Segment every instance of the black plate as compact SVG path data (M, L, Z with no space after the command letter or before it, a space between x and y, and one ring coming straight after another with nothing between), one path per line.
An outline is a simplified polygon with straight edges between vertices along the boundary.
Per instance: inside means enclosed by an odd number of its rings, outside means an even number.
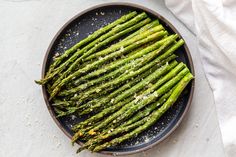
M181 36L175 28L164 18L157 13L149 9L139 6L133 4L121 3L110 3L96 6L92 8L86 10L79 14L74 17L63 26L56 35L52 41L47 51L44 61L42 72L42 76L44 76L50 65L52 61L53 56L57 53L63 53L64 50L70 47L96 30L100 28L117 19L123 15L131 11L136 11L141 12L145 11L153 19L157 18L160 20L161 24L165 26L169 32L178 34ZM192 81L187 87L177 102L170 108L168 112L163 115L154 126L149 129L136 137L119 145L120 146L113 147L101 152L102 153L107 154L120 155L131 154L145 150L151 147L160 142L173 132L174 130L179 124L186 113L189 107L191 102L194 89L194 81ZM71 126L76 123L83 119L77 118L55 118L55 113L49 101L48 102L49 96L44 86L43 87L43 93L46 103L51 115L56 123L69 138L71 138L73 134L71 130ZM191 57L188 49L186 44L175 53L179 56L177 60L186 63L192 73L194 74L194 70ZM83 144L82 142L78 142L79 144Z

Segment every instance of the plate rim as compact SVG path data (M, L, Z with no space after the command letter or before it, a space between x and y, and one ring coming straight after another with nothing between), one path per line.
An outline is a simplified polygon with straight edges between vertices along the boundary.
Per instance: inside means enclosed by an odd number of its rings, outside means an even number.
M124 6L137 8L144 11L152 14L160 19L165 23L176 33L183 39L183 38L177 29L164 17L160 14L153 10L138 4L126 2L107 2L109 3L104 3L96 5L89 7L78 13L67 21L57 32L54 36L49 45L46 51L46 53L44 57L43 62L41 74L41 78L45 77L46 71L46 67L48 60L49 55L53 45L58 37L63 32L65 28L75 20L84 14L91 11L102 7L116 6ZM191 82L191 88L189 98L185 108L182 114L175 125L162 137L158 140L142 148L136 149L138 150L133 150L124 152L110 151L102 151L96 153L98 153L108 155L114 155L118 156L125 155L129 155L148 150L165 140L168 137L176 130L181 123L188 112L192 102L195 84L195 80L194 78ZM44 85L43 84L42 89L43 97L50 115L53 119L54 121L57 125L70 140L72 137L61 124L54 114L54 113L50 104L48 100L46 89ZM184 48L186 51L187 59L188 59L191 72L195 78L195 72L192 58L186 42L185 41ZM81 146L84 146L82 142L78 141L77 143Z

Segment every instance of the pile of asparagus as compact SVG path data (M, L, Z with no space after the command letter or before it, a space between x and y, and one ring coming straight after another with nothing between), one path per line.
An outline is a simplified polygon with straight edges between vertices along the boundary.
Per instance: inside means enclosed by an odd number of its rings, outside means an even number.
M179 63L174 59L178 56L174 55L175 50L182 46L185 42L175 34L169 34L157 19L152 21L144 12L139 14L134 11L101 28L66 51L60 56L55 58L44 78L35 82L39 84L45 85L50 96L50 100L58 117L75 115L80 116L86 115L88 118L84 121L73 126L72 129L75 133L72 140L72 144L79 139L85 141L84 145L78 149L78 152L87 149L97 152L118 144L126 140L136 136L150 127L174 104L183 90L193 77L189 70L183 62ZM117 41L114 45L111 43Z

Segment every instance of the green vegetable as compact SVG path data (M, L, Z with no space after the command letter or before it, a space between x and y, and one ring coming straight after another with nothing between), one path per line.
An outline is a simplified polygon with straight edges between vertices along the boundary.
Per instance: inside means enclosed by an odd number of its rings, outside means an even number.
M80 147L77 152L87 149L96 152L118 144L126 140L134 137L147 129L157 121L176 101L184 89L193 77L186 65L182 62L178 63L175 59L177 55L173 53L184 44L184 40L179 38L178 34L169 34L158 20L151 20L146 13L142 13L132 12L120 18L114 22L96 31L67 50L51 64L45 78L35 82L45 86L47 91L50 96L50 100L57 117L67 117L68 115L85 116L85 120L73 125L71 129L75 133L72 139L72 145L79 139L85 142L84 146ZM176 52L181 54L181 51Z
M134 11L130 13L121 17L115 21L108 25L103 27L96 31L92 34L90 35L86 38L82 40L73 46L69 49L65 51L62 55L56 58L52 65L50 65L50 68L48 74L52 72L62 61L72 55L76 50L95 39L101 35L107 32L119 24L123 23L132 18L136 15L138 14L136 13L138 12Z
M112 103L107 103L111 101L112 101L113 97L114 98L126 90L137 84L137 83L151 74L159 67L153 66L155 67L153 67L147 71L136 77L135 79L131 80L127 83L123 85L108 95L106 95L101 99L97 101L94 101L88 102L88 107L86 103L86 109L87 108L92 107L94 105L99 105L102 109L110 105L105 105L107 104L114 104ZM85 108L84 104L77 109L83 109ZM103 106L102 106L99 104L103 104ZM82 114L81 112L80 114Z
M73 73L66 78L60 81L60 83L55 87L54 88L51 95L50 99L51 99L60 91L61 87L62 87L67 83L90 71L94 69L100 65L104 63L104 62L114 58L120 56L125 53L121 50L119 50L114 53L110 54L103 58L97 61L96 61L92 64L90 64L81 69L80 69L74 73ZM123 46L128 46L130 44L146 37L150 39L153 39L154 34L150 31L146 31L148 32L141 34L143 35L136 36L136 37L129 40L123 44L120 45L119 43L114 45L109 48L108 47L109 51L114 51L118 49ZM155 27L155 28L152 29L160 29ZM152 35L149 34L152 33Z
M143 32L152 28L158 25L159 25L159 20L157 19L148 24L144 26L137 31L131 34L123 40L125 41L132 38L137 35L143 33Z
M110 147L118 144L137 135L145 130L151 126L167 111L176 101L181 93L187 85L193 78L192 74L190 73L188 73L178 84L175 88L171 95L165 103L159 109L152 113L152 115L148 121L143 125L128 133L124 135L117 138L113 139L110 141L96 147L94 149L95 152L100 151L108 147Z
M135 37L135 36L140 34L158 25L159 25L159 21L158 20L154 20L156 21L153 21L150 23L144 26L137 31L133 33L124 39L123 38L122 42L127 41L127 40L132 38ZM101 54L95 53L97 54L93 54L86 58L85 60L90 60L94 58L97 58L101 56L104 56L104 54L100 53ZM161 28L163 28L162 25Z
M118 135L122 133L125 133L133 129L138 127L139 126L144 124L148 119L147 117L143 119L128 126L123 126L119 127L114 130L108 130L108 132L104 132L102 135L98 135L96 138L92 139L87 142L81 147L77 150L77 154L78 153L87 148L91 148L91 147L93 148L94 147L103 141L111 137Z
M158 69L147 77L138 83L122 93L116 97L112 100L111 104L115 104L134 94L138 92L153 81L157 79L166 73L177 65L177 61L175 61L170 64L171 65L166 65L159 69ZM105 104L99 103L98 103L95 105L90 107L90 108L83 111L82 111L81 115L90 113L90 109L96 110L95 109L100 107Z
M142 66L143 65L139 63L143 60L146 60L147 56L138 60L134 60L134 59L139 58L145 55L149 52L156 48L165 42L169 40L167 39L171 39L172 38L167 38L157 42L149 47L148 47L137 53L124 59L121 59L116 62L113 62L110 64L84 76L74 81L76 85L92 77L98 76L117 67L120 67L114 71L113 71L108 74L98 78L90 81L71 89L65 91L60 93L59 95L62 96L70 95L76 93L85 89L96 84L97 84L110 78L114 78L118 76L118 75L130 70L132 67L138 68ZM159 52L152 52L156 54ZM124 66L120 66L123 64L125 64ZM142 39L145 40L147 39Z
M39 81L36 81L36 83L43 84L47 83L50 80L56 75L58 74L68 67L68 65L69 65L71 66L66 70L69 71L74 70L74 68L78 66L78 63L81 59L87 57L89 53L90 54L97 50L99 46L98 45L99 42L101 47L105 45L105 43L108 43L120 37L117 33L122 31L127 28L131 26L143 19L147 17L146 13L143 13L138 15L137 16L125 23L117 26L107 33L101 36L84 47L80 50L78 50L66 61L46 76L45 77L45 78ZM134 28L132 29L128 29L131 30L125 33L127 33L139 28L145 24L147 23L143 23L139 24L139 23L132 27ZM92 48L93 48L93 50L89 50ZM150 20L151 19L147 20L150 21ZM122 35L124 35L123 32ZM72 65L70 65L70 64L72 63ZM134 27L137 26L139 27Z
M71 100L77 100L81 102L82 102L88 98L89 98L91 94L96 93L98 93L110 87L114 87L115 86L123 83L133 78L134 78L154 66L159 67L167 62L168 62L176 58L176 55L173 55L164 60L160 61L158 58L145 65L141 68L135 71L129 71L129 73L122 76L114 79L108 82L107 82L96 88L88 91L84 93L82 97L72 97Z
M158 107L162 105L166 100L167 99L168 99L172 92L172 90L170 90L170 91L163 95L158 101L151 104L144 109L144 110L137 113L127 121L123 124L120 126L124 127L128 126L136 122L142 118L147 116Z
M73 126L73 130L76 130L74 131L78 130L77 132L75 133L72 139L72 143L73 143L80 137L85 135L85 133L83 129L79 130L77 129L81 128L85 128L85 127L93 125L94 123L100 120L106 116L107 115L112 113L116 111L118 107L119 108L121 107L125 104L126 104L134 99L135 98L131 97L127 99L122 102L120 102L114 106L112 106L103 110L95 115L87 119L74 127Z
M185 71L189 72L190 71L186 68L183 70L176 76L159 88L159 89L152 93L147 93L148 88L141 96L137 97L136 98L136 99L122 107L121 109L113 114L107 118L101 123L95 127L91 130L88 133L92 135L97 133L96 132L107 125L112 122L114 123L117 121L113 121L113 120L117 118L118 116L122 115L124 116L120 117L119 121L121 121L126 118L134 114L134 113L142 108L147 105L153 102L158 98L164 94L172 88L179 80L183 78L183 74L187 74L186 73Z

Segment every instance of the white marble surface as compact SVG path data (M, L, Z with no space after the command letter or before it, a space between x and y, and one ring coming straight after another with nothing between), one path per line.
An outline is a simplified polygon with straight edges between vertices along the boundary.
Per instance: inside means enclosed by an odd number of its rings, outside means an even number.
M78 155L74 153L78 147L72 147L69 140L56 125L50 116L43 99L40 87L35 84L33 80L40 78L42 62L44 55L49 44L53 37L60 27L74 15L83 10L94 5L112 1L108 0L17 0L0 0L0 104L0 157L39 157L43 156L60 157L74 157L78 156L85 157L98 157L103 156L85 151ZM181 33L189 46L194 62L196 74L196 88L191 108L187 116L183 121L180 126L168 139L148 151L130 156L133 157L141 157L145 156L152 157L156 156L161 157L200 157L224 157L224 151L222 145L221 137L216 117L215 107L213 103L212 94L203 72L198 52L195 45L196 41L194 36L166 9L162 1L146 0L131 0L126 2L137 3L157 11L171 21Z

